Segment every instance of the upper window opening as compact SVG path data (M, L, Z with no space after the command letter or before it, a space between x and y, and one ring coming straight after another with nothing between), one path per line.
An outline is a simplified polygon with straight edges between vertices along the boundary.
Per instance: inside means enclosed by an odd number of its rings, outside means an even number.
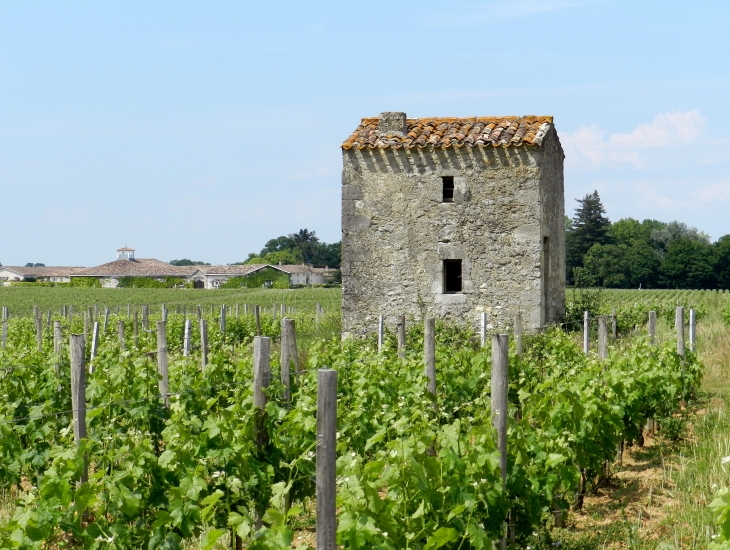
M444 293L457 293L462 292L462 260L443 260L444 284Z
M453 202L454 196L454 176L442 176L443 194L443 202Z

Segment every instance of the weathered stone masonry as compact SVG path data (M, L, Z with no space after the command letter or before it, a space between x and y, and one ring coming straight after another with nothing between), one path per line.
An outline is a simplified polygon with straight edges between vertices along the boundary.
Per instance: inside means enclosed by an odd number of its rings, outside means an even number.
M559 320L564 313L564 241L563 152L550 117L442 119L406 119L405 113L384 113L378 118L366 119L343 145L342 205L343 335L362 335L376 330L380 313L391 326L399 313L420 320L429 314L477 325L482 311L487 311L488 329L510 326L519 310L528 329ZM460 290L454 291L456 272L460 268ZM448 202L450 184L453 180L453 202ZM444 260L461 260L446 265Z

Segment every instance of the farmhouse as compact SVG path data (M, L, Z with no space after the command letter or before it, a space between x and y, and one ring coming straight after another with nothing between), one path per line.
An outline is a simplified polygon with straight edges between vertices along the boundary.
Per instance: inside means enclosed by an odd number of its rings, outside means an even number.
M375 330L381 313L391 325L401 313L417 319L432 315L477 325L485 311L489 330L510 326L519 312L526 326L533 329L560 319L564 314L565 261L564 242L563 152L551 116L408 119L403 112L386 112L375 118L365 118L343 145L342 208L343 335L361 335Z
M233 277L247 277L269 268L288 275L290 284L323 284L333 278L336 270L317 268L304 265L268 265L260 264L211 266L207 265L193 266L177 266L155 259L140 259L135 257L135 249L124 247L117 250L117 260L91 268L79 268L71 276L76 277L89 277L98 278L104 288L116 288L124 277L149 277L163 282L168 276L192 282L195 288L216 289Z
M47 282L70 282L70 277L77 272L85 268L79 267L30 267L0 266L0 282L42 281Z

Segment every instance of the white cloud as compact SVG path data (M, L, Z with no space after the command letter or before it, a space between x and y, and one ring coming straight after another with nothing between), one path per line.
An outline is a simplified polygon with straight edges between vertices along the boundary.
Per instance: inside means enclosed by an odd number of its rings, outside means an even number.
M707 203L716 201L720 202L730 198L730 182L724 182L716 184L712 184L699 190L698 195L700 201Z
M571 134L564 134L560 136L566 152L566 162L574 166L587 168L613 164L623 164L628 163L639 169L645 168L651 151L677 148L695 144L705 132L706 120L697 109L689 111L676 111L658 114L651 123L640 124L631 133L614 133L605 138L605 132L597 125L583 126Z

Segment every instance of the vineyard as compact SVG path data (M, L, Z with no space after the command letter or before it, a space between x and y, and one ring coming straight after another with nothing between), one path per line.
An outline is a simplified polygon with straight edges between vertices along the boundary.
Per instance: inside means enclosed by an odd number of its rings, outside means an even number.
M422 320L409 319L404 342L389 326L380 351L376 334L364 342L338 339L338 290L209 292L148 290L34 289L34 293L62 290L81 294L47 296L0 288L0 301L10 310L5 348L0 351L0 480L5 501L0 529L2 548L308 548L316 537L317 475L318 376L323 368L337 370L336 508L337 544L344 548L482 549L501 539L518 545L549 546L550 529L581 509L585 495L605 481L626 446L643 444L645 425L670 425L681 404L692 402L704 369L690 349L678 355L676 341L663 335L653 345L644 330L651 305L670 325L677 304L695 308L700 320L724 302L722 293L669 294L673 291L610 292L601 300L579 296L570 303L592 299L597 309L590 318L616 310L618 338L610 340L605 360L592 350L587 356L576 337L558 327L522 338L521 347L510 337L508 363L506 469L503 473L491 409L493 349L488 337L483 347L473 329L436 322L435 341L435 389L424 370L424 351L432 340ZM85 406L72 406L70 334L84 334ZM292 355L290 338L282 347L282 313L294 320L298 347ZM85 437L78 439L73 419L80 407L85 411ZM134 321L141 302L150 304L148 318ZM207 347L201 338L199 318L207 321ZM43 315L40 322L32 317L34 304ZM61 338L54 341L55 323L60 323ZM165 353L165 375L161 370L161 353ZM92 320L100 324L96 340Z

